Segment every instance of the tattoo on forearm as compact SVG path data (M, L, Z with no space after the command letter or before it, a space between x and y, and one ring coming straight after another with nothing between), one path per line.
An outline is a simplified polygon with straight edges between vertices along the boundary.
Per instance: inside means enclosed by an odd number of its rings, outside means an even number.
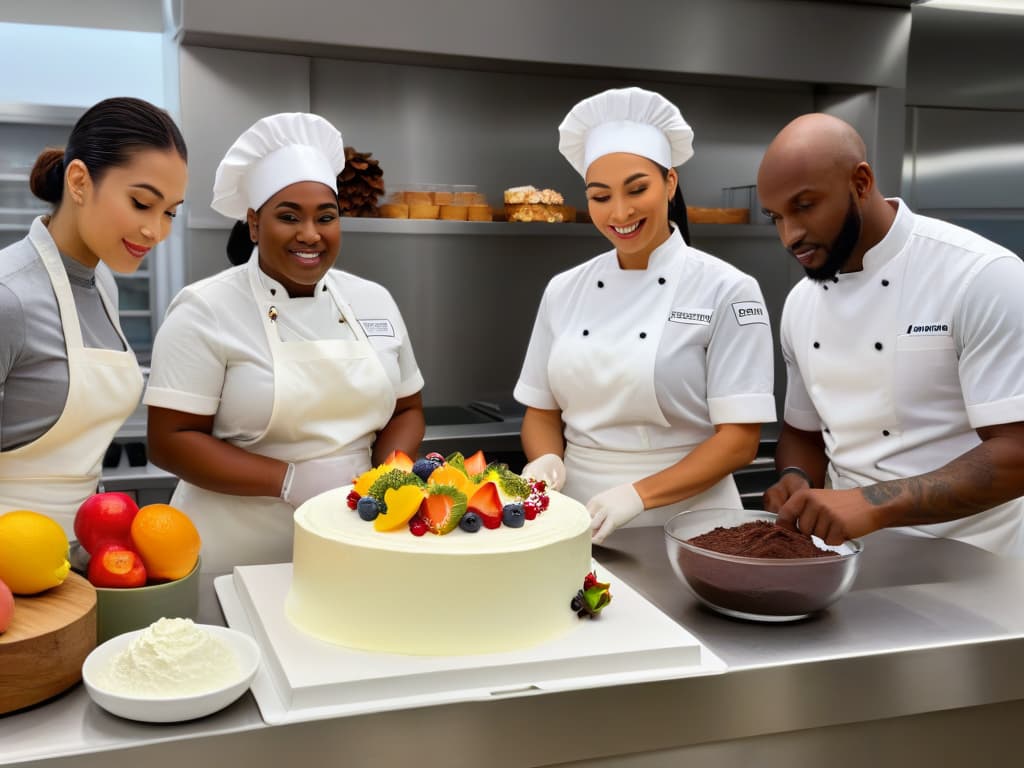
M983 443L949 464L934 471L918 476L875 484L861 489L863 497L874 506L881 506L904 495L910 500L909 516L915 520L912 524L927 524L947 521L983 511L1006 500L995 486L997 471L989 447Z

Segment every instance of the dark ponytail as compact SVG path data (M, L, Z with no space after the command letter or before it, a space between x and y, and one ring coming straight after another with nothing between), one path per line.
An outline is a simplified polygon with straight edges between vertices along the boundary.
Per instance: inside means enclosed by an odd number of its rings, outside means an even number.
M676 225L684 241L687 245L691 244L686 206L681 189L681 183L678 179L674 196L668 205L668 217L670 221ZM667 181L668 169L660 166L663 176Z
M98 183L108 169L127 165L136 151L150 149L174 151L187 162L187 150L182 134L167 112L141 99L121 97L101 101L86 111L74 126L64 150L45 149L38 157L30 175L30 188L35 196L58 207L63 195L64 170L76 159L84 163L94 183Z
M248 262L251 256L254 245L250 238L250 231L247 221L237 221L232 228L226 246L226 251L229 262L233 265L240 265Z

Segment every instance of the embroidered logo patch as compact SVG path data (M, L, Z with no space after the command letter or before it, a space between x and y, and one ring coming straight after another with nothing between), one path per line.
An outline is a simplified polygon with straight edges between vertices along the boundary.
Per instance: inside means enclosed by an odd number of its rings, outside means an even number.
M906 335L951 335L951 330L949 325L945 323L913 323L907 326Z
M751 301L744 302L736 302L731 305L738 324L745 325L756 323L768 325L769 321L767 310L761 302Z
M698 325L710 325L712 320L714 310L710 308L696 308L692 309L680 309L672 310L668 318L669 322Z
M390 320L386 319L359 319L358 321L362 327L367 336L383 336L394 337L395 335L393 327Z

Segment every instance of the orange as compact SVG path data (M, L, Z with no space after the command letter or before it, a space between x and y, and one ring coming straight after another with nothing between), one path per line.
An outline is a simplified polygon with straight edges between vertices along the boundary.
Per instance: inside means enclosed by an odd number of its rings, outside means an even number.
M142 507L132 521L131 534L132 541L143 561L147 574L151 579L168 580L180 579L190 573L197 561L201 544L198 532L191 520L180 510L165 504L153 504Z

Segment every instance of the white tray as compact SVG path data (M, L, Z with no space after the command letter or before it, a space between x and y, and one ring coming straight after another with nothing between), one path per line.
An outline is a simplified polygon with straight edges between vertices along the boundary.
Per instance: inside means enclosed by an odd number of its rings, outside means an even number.
M448 703L635 683L721 673L727 666L688 632L601 565L595 564L601 579L611 582L612 602L597 620L583 619L566 635L530 649L503 653L449 657L376 654L333 645L306 635L291 625L285 615L284 604L291 580L291 564L236 567L233 574L215 578L215 589L229 626L254 636L264 655L251 689L267 724L288 723Z

